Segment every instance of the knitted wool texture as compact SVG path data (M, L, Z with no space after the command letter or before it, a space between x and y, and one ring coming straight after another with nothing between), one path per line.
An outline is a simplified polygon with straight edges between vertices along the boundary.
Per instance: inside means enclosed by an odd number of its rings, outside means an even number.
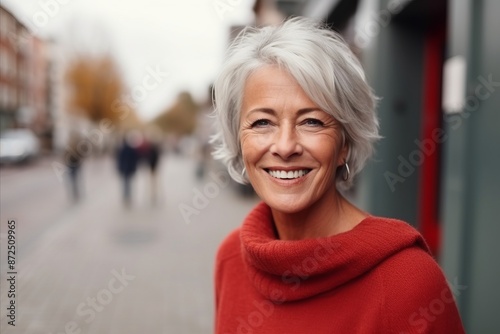
M241 227L230 234L220 246L216 261L216 334L261 333L350 333L464 333L453 295L440 268L431 256L423 238L413 227L402 221L371 216L366 218L350 231L329 237L294 241L283 241L276 238L270 207L261 202L247 217Z

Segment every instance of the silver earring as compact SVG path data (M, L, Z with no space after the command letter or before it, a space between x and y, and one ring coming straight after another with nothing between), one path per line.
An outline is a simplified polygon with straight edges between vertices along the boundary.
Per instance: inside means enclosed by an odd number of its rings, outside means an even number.
M350 170L348 165L347 162L345 162L344 167L343 173L342 177L343 181L347 181L350 177Z
M241 173L241 176L244 177L245 177L246 169L246 167L244 167Z

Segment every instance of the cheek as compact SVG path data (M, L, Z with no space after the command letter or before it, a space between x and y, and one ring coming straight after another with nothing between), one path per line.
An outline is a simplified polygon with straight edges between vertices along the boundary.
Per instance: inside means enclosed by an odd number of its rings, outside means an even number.
M263 155L268 148L270 140L269 140L268 136L260 134L242 134L240 137L240 143L243 157L244 161L251 161L258 158Z
M252 142L251 138L243 134L240 138L241 151L244 164L247 165L250 160L252 160L253 153L254 149L253 150L254 145Z
M327 135L320 135L304 136L303 139L304 146L315 156L315 158L323 162L327 162L336 165L338 160L340 159L341 154L340 150L341 150L339 139L334 135L329 134Z

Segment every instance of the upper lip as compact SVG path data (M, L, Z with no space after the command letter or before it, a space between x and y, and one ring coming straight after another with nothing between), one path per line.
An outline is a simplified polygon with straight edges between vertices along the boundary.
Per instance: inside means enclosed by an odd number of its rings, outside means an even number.
M297 167L293 166L273 166L271 167L266 167L263 169L270 171L270 170L277 171L290 171L307 170L311 170L312 168L300 166Z

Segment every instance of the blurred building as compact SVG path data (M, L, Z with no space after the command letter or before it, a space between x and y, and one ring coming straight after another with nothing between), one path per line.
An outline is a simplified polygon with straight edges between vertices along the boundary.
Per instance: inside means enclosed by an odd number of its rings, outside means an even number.
M2 6L0 6L0 107L1 127L4 128L16 126L18 121L18 113L20 109L28 104L27 98L28 84L26 76L28 42L26 38L28 34L26 27L22 24L8 11Z
M31 35L30 42L30 50L28 58L28 73L27 75L29 84L28 91L28 107L26 111L25 120L21 125L32 128L39 137L44 148L48 150L52 149L53 117L50 107L51 103L51 98L50 69L51 63L46 42L35 36Z
M35 35L8 10L0 5L0 130L17 127L31 128L35 133L49 140L52 127L52 121L48 106L49 102L48 60L45 43Z
M66 73L70 62L71 56L65 47L60 43L50 39L47 44L49 56L51 60L49 73L50 91L50 106L53 117L54 128L53 133L53 149L57 152L64 152L70 140L71 133L75 132L75 129L79 129L78 133L81 131L90 127L89 122L82 117L78 117L67 112L69 96L71 92L66 82Z
M68 71L82 55L61 38L57 40L50 38L42 40L30 30L37 27L23 24L8 8L1 5L0 10L0 131L10 128L30 128L39 138L44 149L59 152L63 152L67 147L71 134L77 133L83 138L93 143L94 153L106 150L112 140L112 131L98 122L91 121L85 113L71 109L70 102L75 93L75 88L68 81ZM119 128L136 127L140 122L133 109L133 104L125 101L119 107L130 111L129 115L119 124ZM103 73L106 82L116 78Z
M276 7L284 16L299 15L322 19L343 35L364 64L370 83L381 100L377 109L383 138L377 146L376 156L358 180L355 195L358 203L373 214L400 218L416 226L422 233L444 269L455 293L467 331L473 333L497 333L500 328L500 319L496 314L500 306L500 288L497 283L500 272L500 265L493 254L500 253L500 244L496 239L500 234L500 175L500 155L496 144L500 142L500 66L498 66L500 21L500 1L441 0L259 0L258 3L274 2L272 6L266 5L259 8Z

